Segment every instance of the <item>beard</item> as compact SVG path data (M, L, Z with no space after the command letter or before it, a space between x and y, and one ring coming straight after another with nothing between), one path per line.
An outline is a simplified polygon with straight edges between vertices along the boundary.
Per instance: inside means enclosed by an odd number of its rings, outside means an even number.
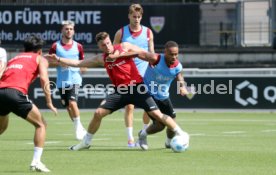
M72 39L72 36L68 36L64 35L64 39L65 38L68 40Z

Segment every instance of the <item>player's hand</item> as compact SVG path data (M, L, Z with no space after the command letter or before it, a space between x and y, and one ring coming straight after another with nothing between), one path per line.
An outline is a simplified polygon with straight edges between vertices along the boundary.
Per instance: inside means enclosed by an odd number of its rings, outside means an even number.
M55 54L45 54L44 57L50 61L58 61L58 56Z
M186 87L182 87L181 86L180 91L181 96L184 96L189 94L188 89L187 91Z
M186 97L191 100L194 96L196 93L195 87L191 86L190 87L186 87L184 88L185 90L184 89L182 93L181 90L180 88L180 93L181 95L183 94L181 93L185 94Z
M57 108L54 107L52 103L47 103L47 107L51 110L52 110L52 111L55 115L55 117L58 113Z
M109 62L113 62L118 58L120 57L120 54L118 50L116 50L113 54L109 54L106 58L106 61Z

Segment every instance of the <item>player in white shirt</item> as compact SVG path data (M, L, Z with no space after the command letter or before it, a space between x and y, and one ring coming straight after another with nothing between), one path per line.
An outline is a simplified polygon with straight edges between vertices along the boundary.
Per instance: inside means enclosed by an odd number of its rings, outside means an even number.
M4 71L6 67L7 61L7 54L5 49L0 47L0 78L1 78Z

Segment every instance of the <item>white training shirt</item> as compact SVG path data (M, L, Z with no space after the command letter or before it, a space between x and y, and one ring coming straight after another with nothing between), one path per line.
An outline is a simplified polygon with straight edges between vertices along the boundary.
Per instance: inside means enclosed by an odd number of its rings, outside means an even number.
M6 50L0 47L0 61L1 61L5 63L7 62L7 55Z

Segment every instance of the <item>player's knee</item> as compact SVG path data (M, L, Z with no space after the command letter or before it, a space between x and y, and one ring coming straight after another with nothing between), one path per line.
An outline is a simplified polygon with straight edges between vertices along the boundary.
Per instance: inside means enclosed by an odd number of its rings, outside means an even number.
M127 105L125 108L126 112L133 112L134 110L134 106L132 105Z
M77 105L76 101L72 100L69 100L68 103L68 107L71 108L72 108Z
M161 121L166 121L167 120L169 116L164 114L163 114L161 118L163 120Z
M99 108L95 111L94 116L95 117L98 119L102 119L104 117L103 112L101 109L102 108Z
M34 123L35 128L41 128L46 129L47 128L47 124L45 120L42 118L43 119Z

